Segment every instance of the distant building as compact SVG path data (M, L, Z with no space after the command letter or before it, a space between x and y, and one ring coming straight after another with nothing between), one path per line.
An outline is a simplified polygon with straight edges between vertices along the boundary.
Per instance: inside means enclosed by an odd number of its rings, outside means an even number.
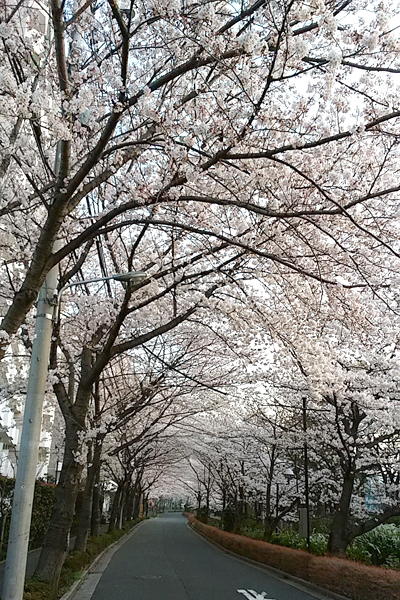
M365 503L365 507L367 511L372 513L381 512L385 507L385 502L386 494L384 482L380 476L371 477L366 477L364 492Z

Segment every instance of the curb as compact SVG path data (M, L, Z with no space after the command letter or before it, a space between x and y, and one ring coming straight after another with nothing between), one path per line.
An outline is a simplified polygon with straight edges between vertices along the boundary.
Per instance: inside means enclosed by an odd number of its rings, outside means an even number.
M187 527L211 545L217 548L221 551L243 562L251 564L260 570L265 571L270 575L275 578L286 583L291 582L296 585L292 586L308 593L316 592L318 600L352 600L348 597L343 596L312 583L270 566L238 554L224 547L193 527L191 524L187 523Z
M69 600L77 592L79 592L79 588L83 586L86 578L103 558L105 559L105 564L96 572L100 574L103 572L110 561L113 555L131 536L144 521L141 521L134 525L130 531L105 549L97 556L95 558L85 571L83 571L80 577L60 599L61 600ZM109 553L108 557L105 556Z

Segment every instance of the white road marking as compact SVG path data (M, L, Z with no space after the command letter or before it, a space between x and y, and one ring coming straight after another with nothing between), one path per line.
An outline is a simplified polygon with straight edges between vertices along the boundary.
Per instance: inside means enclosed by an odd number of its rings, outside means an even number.
M247 590L239 589L241 590L237 590L237 592L244 595L247 599L248 600L276 600L271 598L266 598L266 592L261 592L259 595L256 591L252 590Z

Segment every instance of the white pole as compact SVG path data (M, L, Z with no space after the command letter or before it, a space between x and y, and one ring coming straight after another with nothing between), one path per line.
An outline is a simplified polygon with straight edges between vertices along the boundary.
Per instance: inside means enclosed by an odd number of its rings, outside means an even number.
M54 292L57 286L58 266L54 266L48 274L39 294L35 331L35 338L33 342L32 352L19 454L9 537L6 563L2 596L2 600L22 600L23 595L31 518L35 484L41 428L42 410L47 378L53 322L54 304Z

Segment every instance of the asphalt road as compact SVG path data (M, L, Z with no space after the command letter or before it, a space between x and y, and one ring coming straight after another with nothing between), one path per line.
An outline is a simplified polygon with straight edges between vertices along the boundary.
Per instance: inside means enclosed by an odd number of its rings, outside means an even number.
M313 600L327 596L301 589L277 578L257 567L238 559L219 550L197 535L187 527L187 520L179 514L170 513L143 523L114 554L103 573L101 568L89 576L96 578L91 586L85 586L74 596L72 600L245 600Z

